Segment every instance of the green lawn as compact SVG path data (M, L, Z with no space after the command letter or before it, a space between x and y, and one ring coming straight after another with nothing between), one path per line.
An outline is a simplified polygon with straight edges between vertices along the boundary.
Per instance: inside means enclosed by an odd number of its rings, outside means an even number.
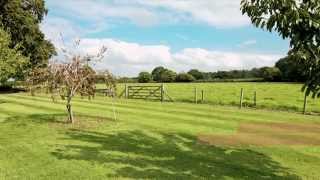
M54 104L46 96L33 97L23 94L1 94L0 99L0 179L96 179L114 179L118 178L139 179L145 178L152 179L320 179L320 146L291 146L287 145L267 146L231 146L207 145L197 140L200 134L212 135L228 135L236 133L239 124L251 122L311 123L320 124L320 116L305 116L295 113L260 110L238 109L234 107L230 107L207 105L196 105L188 103L165 103L124 100L112 100L99 97L92 101L78 98L73 102L76 115L81 123L72 126L63 123L66 117L63 102ZM205 86L221 87L223 84L209 84ZM178 88L173 85L168 85L168 90ZM114 122L114 106L117 120ZM283 88L294 92L291 87ZM181 99L188 97L180 95ZM298 89L298 85L291 85Z
M258 108L275 109L279 110L302 111L303 107L304 98L304 94L301 92L302 84L284 83L236 83L173 83L165 84L165 87L168 93L175 101L184 102L194 102L194 88L197 87L198 91L198 99L201 100L201 90L204 90L205 102L210 104L229 105L239 105L240 93L241 88L244 88L244 101L245 105L252 106L253 102L254 92L257 91L257 104ZM307 110L310 112L320 112L320 100L318 99L316 100L309 97L308 102ZM124 90L124 84L119 84L119 92ZM98 85L99 88L103 88L103 85Z

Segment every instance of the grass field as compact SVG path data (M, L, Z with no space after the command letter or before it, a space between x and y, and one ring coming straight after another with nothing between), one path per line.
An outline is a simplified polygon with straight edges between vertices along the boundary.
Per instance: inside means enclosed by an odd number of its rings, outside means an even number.
M166 91L175 101L182 102L194 102L194 88L197 87L198 92L198 96L199 102L201 99L201 90L204 90L205 103L213 104L226 105L239 105L240 94L241 88L244 88L244 102L246 106L253 106L254 93L256 90L257 94L257 107L260 108L273 109L280 110L299 111L301 112L303 108L304 98L304 94L301 92L302 84L284 83L237 83L171 83L165 84ZM320 99L313 99L310 97L308 101L307 111L320 113ZM124 87L124 84L119 84L119 92L123 91ZM98 88L103 88L103 85L99 85ZM146 85L151 85L149 84L143 84Z
M305 116L295 113L245 109L243 110L233 107L206 105L196 105L188 103L165 103L125 100L112 100L99 97L92 101L78 98L73 102L78 122L74 125L64 124L65 116L64 104L61 102L53 104L47 96L32 97L25 94L1 94L0 99L0 179L108 179L122 178L135 179L246 179L320 179L320 158L319 133L315 127L320 127L320 116ZM232 143L227 142L231 136L236 136L241 133L241 139L231 139ZM253 143L249 140L266 141L266 145ZM208 87L215 86L229 86L220 84L209 84ZM180 94L181 99L189 97ZM168 85L168 90L176 86ZM298 139L300 143L291 143ZM291 87L286 88L294 93ZM282 144L278 142L287 142Z

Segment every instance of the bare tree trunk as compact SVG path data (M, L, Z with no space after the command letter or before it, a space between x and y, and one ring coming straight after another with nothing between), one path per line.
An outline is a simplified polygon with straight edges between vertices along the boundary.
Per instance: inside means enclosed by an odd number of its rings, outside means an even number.
M67 103L66 108L67 108L68 118L69 122L73 124L75 122L74 119L72 108L71 100L72 98L70 94L67 99Z

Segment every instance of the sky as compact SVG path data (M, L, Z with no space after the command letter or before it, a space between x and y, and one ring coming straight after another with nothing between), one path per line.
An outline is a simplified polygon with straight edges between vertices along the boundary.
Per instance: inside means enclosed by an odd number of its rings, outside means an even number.
M240 0L110 0L46 0L46 4L49 11L48 15L40 26L47 38L53 42L58 50L77 39L81 39L80 49L86 53L94 54L103 46L107 47L107 51L103 59L95 65L95 69L102 70L107 69L117 76L135 76L142 71L150 71L157 66L164 66L178 72L186 72L191 69L197 69L208 72L213 72L221 70L248 69L256 67L273 66L278 59L285 56L289 48L289 42L280 38L276 33L272 33L254 27L247 16L241 14L240 7Z

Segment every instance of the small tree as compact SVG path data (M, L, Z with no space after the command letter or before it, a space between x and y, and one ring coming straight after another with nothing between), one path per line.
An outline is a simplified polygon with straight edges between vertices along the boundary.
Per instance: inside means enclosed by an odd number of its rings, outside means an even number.
M100 71L96 77L99 78L99 83L104 83L106 86L107 91L105 96L114 97L117 95L117 85L116 87L117 80L115 76L107 70L103 71Z
M47 82L49 77L48 78L49 72L48 74L48 69L44 68L33 68L31 72L30 71L26 80L27 85L31 96L35 96L35 93L38 88L42 88L40 87Z
M147 83L151 81L152 79L152 75L148 72L140 72L138 78L138 82L141 83Z
M45 68L40 71L38 69L37 72L42 72L41 76L39 73L31 73L31 76L28 78L33 82L32 85L46 82L48 87L49 91L52 95L53 100L55 100L55 96L58 95L64 100L66 100L66 107L68 115L68 122L72 123L76 122L75 121L72 108L72 101L74 96L78 93L84 96L93 97L96 89L95 82L96 74L94 70L89 66L89 61L98 61L103 58L103 55L107 49L103 46L97 55L86 55L74 54L67 51L63 49L66 58L64 63L53 63L49 64L48 68ZM79 46L80 42L79 40L75 45Z
M86 65L86 62L82 61L85 59L80 56L74 56L69 63L61 64L51 64L48 69L49 77L49 86L50 92L54 93L58 91L61 97L66 100L66 106L68 115L68 119L71 124L75 122L72 109L72 105L71 103L74 96L79 93L83 96L94 96L95 84L94 78L96 73Z

